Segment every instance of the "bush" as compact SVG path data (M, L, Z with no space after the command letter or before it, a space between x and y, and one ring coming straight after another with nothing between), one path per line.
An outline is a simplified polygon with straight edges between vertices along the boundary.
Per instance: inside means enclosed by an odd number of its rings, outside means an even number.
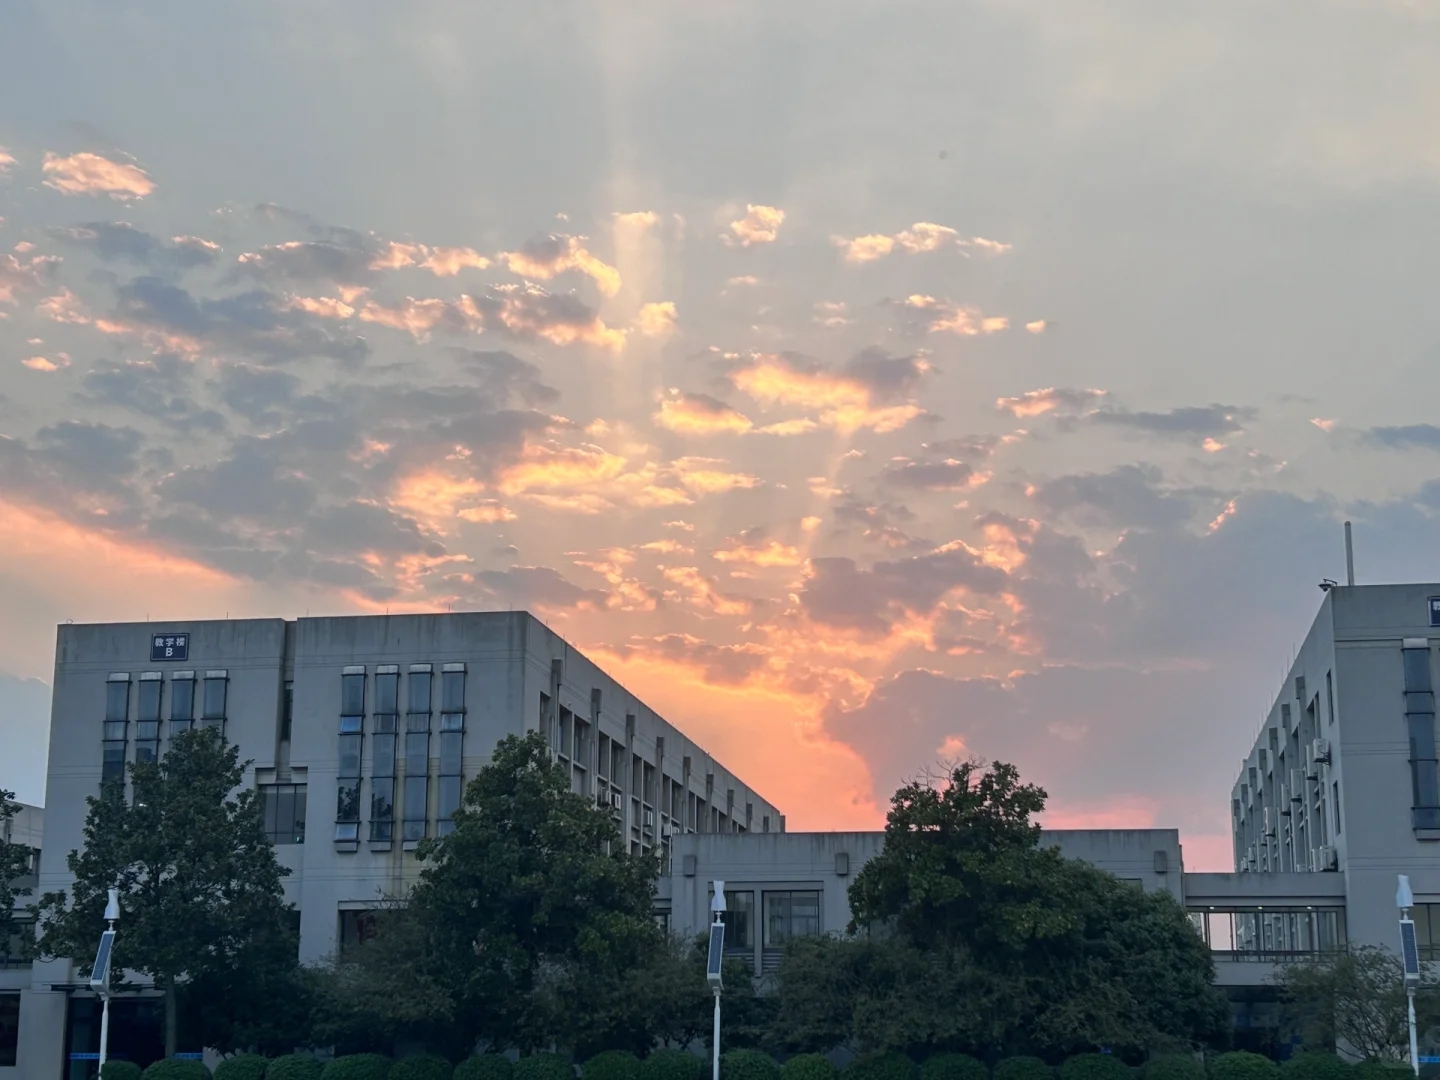
M1206 1080L1205 1068L1195 1056L1186 1054L1167 1054L1152 1059L1143 1066L1143 1080Z
M1211 1063L1209 1072L1212 1080L1276 1080L1279 1068L1274 1061L1262 1055L1245 1051L1231 1051L1218 1056Z
M1352 1067L1356 1080L1409 1080L1413 1075L1412 1069L1405 1063L1367 1059ZM1422 1066L1422 1076L1424 1072L1424 1066Z
M433 1055L417 1055L398 1060L391 1066L387 1080L452 1080L453 1068L446 1059Z
M722 1053L720 1059L720 1080L780 1080L780 1067L770 1056L759 1051L742 1049Z
M1096 1053L1085 1053L1068 1058L1062 1065L1059 1072L1060 1080L1131 1080L1130 1071L1119 1058L1112 1055Z
M107 1060L101 1071L100 1076L101 1080L141 1080L142 1072L140 1066L132 1062L118 1059Z
M782 1080L838 1080L838 1071L834 1064L822 1055L810 1053L797 1055L787 1060L782 1067L781 1072Z
M1305 1052L1294 1055L1281 1066L1280 1071L1283 1080L1349 1080L1355 1068L1331 1052Z
M639 1069L639 1080L699 1080L702 1066L701 1059L688 1051L677 1049L662 1049L654 1052L641 1061Z
M343 1055L325 1065L320 1075L320 1080L387 1080L392 1063L390 1059L383 1055L371 1053Z
M261 1080L265 1076L268 1060L264 1057L252 1054L242 1054L224 1059L218 1063L214 1073L215 1080Z
M993 1070L993 1080L1055 1080L1055 1071L1039 1058L1031 1056L1017 1056L999 1060Z
M845 1071L846 1080L918 1080L918 1069L912 1060L902 1053L892 1051L886 1053L861 1057L851 1062Z
M954 1053L943 1053L931 1057L920 1068L920 1080L989 1080L989 1072L984 1063L969 1055Z
M145 1069L142 1075L143 1080L210 1080L211 1075L209 1070L201 1061L177 1058L167 1058L153 1063Z
M514 1065L509 1059L499 1054L490 1053L471 1057L456 1066L453 1075L453 1080L512 1080Z
M608 1050L600 1053L589 1059L582 1067L582 1080L638 1080L640 1067L640 1062L637 1056L629 1051L617 1050Z
M513 1071L513 1080L576 1080L573 1066L557 1053L539 1053L520 1059L515 1065Z
M323 1069L323 1064L308 1054L288 1054L275 1059L268 1064L265 1074L265 1080L320 1080Z

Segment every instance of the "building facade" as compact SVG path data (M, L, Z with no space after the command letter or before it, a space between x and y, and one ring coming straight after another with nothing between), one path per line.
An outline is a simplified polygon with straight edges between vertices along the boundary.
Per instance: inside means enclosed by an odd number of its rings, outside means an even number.
M611 812L629 849L667 854L678 835L783 831L780 811L538 620L522 612L60 626L58 634L48 775L47 846L40 862L39 886L46 891L67 887L66 854L82 846L87 797L124 775L126 763L157 758L177 733L199 726L218 728L252 764L245 779L261 792L268 832L281 862L291 870L285 893L299 911L301 961L314 963L366 934L367 916L385 896L401 894L419 870L413 851L423 839L447 832L463 788L506 735L539 730L570 775L573 789ZM98 1041L96 1000L76 982L74 963L34 964L20 1003L19 1067L23 1076L81 1078L93 1072ZM128 1022L111 1027L140 1039L160 1022L156 1005L142 996L124 1001Z
M18 1054L22 993L30 987L31 966L27 958L27 935L33 935L33 925L23 919L18 919L16 932L7 937L0 937L0 1080L19 1077ZM28 849L30 865L20 879L12 883L19 891L29 893L16 898L14 908L20 912L34 901L42 849L43 809L19 803L19 811L4 824L0 840Z

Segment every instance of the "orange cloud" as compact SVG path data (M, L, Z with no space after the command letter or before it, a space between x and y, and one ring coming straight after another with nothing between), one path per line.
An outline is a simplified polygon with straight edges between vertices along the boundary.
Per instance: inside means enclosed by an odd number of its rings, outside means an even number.
M590 277L604 296L615 296L621 288L620 274L616 268L605 263L583 247L583 237L571 236L551 236L545 241L527 247L517 252L502 252L499 257L512 273L528 278L549 281L562 272L573 270Z
M1045 319L1031 321L1024 324L1027 332L1037 335L1044 333L1047 328L1047 323Z
M535 287L522 288L503 286L495 290L501 295L498 318L507 329L518 336L536 336L562 347L580 342L614 352L624 347L626 332L609 327L595 314L578 306L572 310L566 303L567 297L555 297ZM468 296L462 296L459 301L463 309L479 318L475 303Z
M797 566L804 562L804 558L795 547L785 545L774 539L761 546L738 545L712 552L712 557L721 562L744 564L759 568L792 567Z
M458 324L465 329L478 329L478 325L470 323L463 311L447 301L436 299L417 299L408 297L401 303L391 308L369 300L359 312L360 321L369 322L410 333L416 341L426 341L435 327L443 321Z
M772 243L777 239L778 231L785 219L784 211L774 207L763 205L747 204L745 216L729 224L730 235L725 238L730 242L738 242L742 246Z
M891 253L895 246L895 238L884 234L871 234L850 239L837 237L834 242L842 248L845 261L856 264L874 261Z
M292 310L300 310L321 318L344 319L352 317L355 313L355 308L340 298L292 296L285 301L285 308ZM380 321L372 318L366 321Z
M112 198L122 200L145 197L153 192L156 186L143 169L134 165L112 161L97 154L82 152L66 157L46 152L42 166L46 186L68 195L108 195Z
M1099 389L1070 390L1049 387L1026 392L1014 397L1003 397L996 400L997 408L1009 412L1017 418L1033 417L1050 412L1058 408L1081 409L1093 404L1106 395L1107 391Z
M719 401L704 395L686 395L674 391L662 402L658 412L653 415L654 422L659 426L681 434L706 435L723 433L742 434L752 429L753 425L749 418Z
M7 174L12 166L16 164L16 159L6 149L3 145L0 145L0 176Z
M916 294L908 297L901 303L904 308L924 314L929 319L928 332L948 332L963 336L989 335L1007 329L1010 321L1005 317L987 317L976 309L959 305L927 295Z
M485 499L475 506L459 509L456 516L471 523L488 524L502 523L516 520L517 515L512 511L495 500Z
M1334 429L1336 422L1334 419L1320 418L1311 418L1309 422L1318 428L1323 431L1328 432Z
M642 306L635 320L635 327L643 335L649 337L664 337L673 333L676 324L677 312L675 302L661 302L647 303Z
M55 354L54 360L41 356L33 356L21 361L24 367L41 372L52 373L69 366L71 357L62 352Z
M463 504L474 504L486 489L485 484L472 477L456 476L437 469L426 469L403 476L395 484L389 499L390 506L403 510L432 531L443 534L452 531L452 521L458 517L473 521L477 518L467 516L467 510L477 510L477 507ZM486 506L494 500L479 500L479 506Z
M1013 245L980 237L974 237L967 241L960 241L962 246L972 246L992 254L1002 254L1012 250Z
M645 234L659 222L659 215L652 211L639 211L635 212L616 212L613 217L614 221L614 226L617 232L629 238L636 239Z
M670 598L687 602L696 607L705 608L721 616L743 616L751 611L752 605L750 601L742 597L729 596L718 591L713 582L694 567L664 567L661 571L666 580L678 588L666 594Z
M731 373L730 379L740 389L764 405L789 404L819 410L819 423L848 434L865 427L880 433L895 431L923 413L923 409L911 404L882 407L873 405L871 389L859 380L837 373L823 370L807 371L794 368L779 357L761 356L751 365ZM776 434L794 434L807 429L795 426L774 425L768 430Z
M431 247L423 244L392 242L383 248L370 263L370 269L399 269L417 266L429 270L437 276L454 276L464 269L485 269L491 265L491 260L469 247Z
M698 457L682 457L672 462L670 468L685 488L698 495L714 494L737 489L748 489L760 486L762 481L753 475L731 472L720 467L727 463L722 459Z
M1095 802L1053 805L1040 816L1040 822L1044 828L1052 830L1087 829L1146 829L1154 827L1159 812L1155 800L1137 795L1119 795L1109 799Z
M496 485L506 495L573 487L582 487L614 479L623 473L627 459L592 445L571 448L539 444L527 447L524 459L501 472Z

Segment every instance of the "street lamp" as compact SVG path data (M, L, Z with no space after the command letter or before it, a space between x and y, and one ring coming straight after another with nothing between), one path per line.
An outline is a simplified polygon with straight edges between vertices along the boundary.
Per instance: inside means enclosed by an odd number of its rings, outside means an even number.
M104 917L109 927L102 933L96 957L90 977L90 988L102 999L102 1009L99 1050L99 1067L103 1070L107 1057L109 1017L111 960L116 931L114 927L120 913L117 889L108 889L108 897Z
M1420 1066L1418 1054L1415 1008L1415 995L1420 979L1420 968L1415 925L1408 912L1413 905L1413 896L1407 875L1398 875L1396 903L1401 912L1400 924L1401 950L1404 983L1407 995L1409 1047L1410 1060L1415 1076L1419 1076Z
M720 1043L722 979L724 934L723 914L726 909L723 880L714 880L711 908L713 915L707 960L707 981L714 995L714 1011L712 1045L712 1080L720 1080Z

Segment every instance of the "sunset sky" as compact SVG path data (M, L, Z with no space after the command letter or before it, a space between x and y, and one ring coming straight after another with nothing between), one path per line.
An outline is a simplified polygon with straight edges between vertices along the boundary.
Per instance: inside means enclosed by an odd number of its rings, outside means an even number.
M774 0L379 4L316 0L238 5L10 0L0 27L0 785L41 800L55 625L62 622L528 607L784 808L791 829L878 828L893 787L940 758L1006 759L1050 792L1050 826L1180 827L1189 869L1228 869L1228 788L1320 600L1319 580L1344 577L1341 521L1354 519L1360 581L1440 579L1440 65L1440 4L1432 0Z

